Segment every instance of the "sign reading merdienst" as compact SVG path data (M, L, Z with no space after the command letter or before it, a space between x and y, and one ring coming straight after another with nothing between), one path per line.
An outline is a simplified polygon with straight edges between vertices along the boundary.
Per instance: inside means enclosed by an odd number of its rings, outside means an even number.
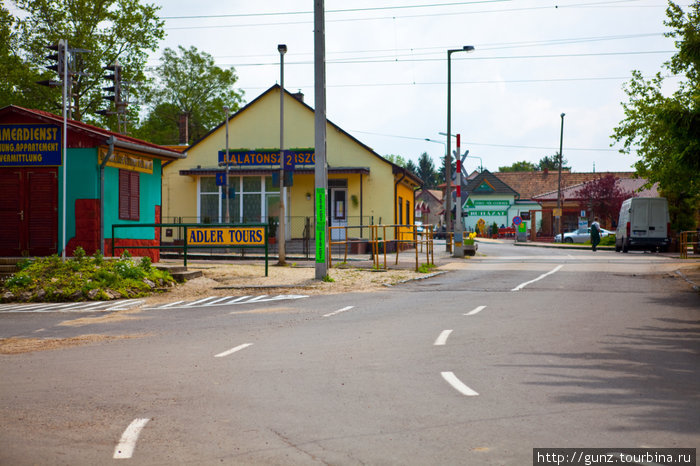
M58 166L62 165L61 150L61 132L60 127L54 125L28 124L26 125L0 125L0 166Z
M259 227L232 227L210 228L189 228L187 231L187 242L189 246L259 246L261 247L265 245L265 228L261 226Z

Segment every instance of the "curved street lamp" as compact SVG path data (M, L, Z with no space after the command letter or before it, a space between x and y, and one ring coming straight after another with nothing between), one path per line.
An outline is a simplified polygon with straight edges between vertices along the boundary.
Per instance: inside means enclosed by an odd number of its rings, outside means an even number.
M447 52L447 117L447 152L445 160L446 186L446 213L448 217L447 224L448 231L453 231L456 235L451 217L451 139L449 135L451 135L451 54L458 52L471 52L475 50L474 46L467 45L459 49L449 49ZM459 232L459 245L461 249L462 232L461 223L461 212L458 220L460 225ZM446 242L446 251L450 251L452 245ZM463 257L463 252L460 248L460 251L455 250L455 255L462 254ZM454 237L456 242L457 236Z

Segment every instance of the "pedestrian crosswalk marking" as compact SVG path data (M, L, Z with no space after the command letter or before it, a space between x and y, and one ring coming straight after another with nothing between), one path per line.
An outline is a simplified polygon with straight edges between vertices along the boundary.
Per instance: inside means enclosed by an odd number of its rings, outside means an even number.
M170 309L181 308L204 307L213 307L233 305L244 304L251 304L274 301L285 300L291 300L307 298L307 295L280 295L274 296L260 295L258 296L237 296L215 297L210 297L204 298L191 302L180 301L146 308L147 309Z
M128 300L63 303L38 303L26 304L22 303L0 304L0 313L48 313L57 312L66 313L73 312L77 313L100 312L112 312L132 309L145 304L145 300L133 299ZM192 301L181 300L154 306L147 306L143 309L168 309L224 306L242 304L251 304L284 300L294 300L309 297L305 295L278 295L274 296L264 295L253 296L247 295L245 296L211 296Z

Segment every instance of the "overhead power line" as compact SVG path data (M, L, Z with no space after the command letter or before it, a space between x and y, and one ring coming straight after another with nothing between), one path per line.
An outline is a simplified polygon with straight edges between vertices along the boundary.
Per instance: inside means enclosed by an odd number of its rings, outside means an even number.
M537 146L515 145L488 143L481 143L470 141L462 141L462 147L466 147L470 145L477 146L497 147L506 148L526 149L547 150L558 150L558 147L550 146ZM386 137L420 141L425 141L425 138L421 138L408 136L387 134L356 130L350 130L350 132ZM567 146L566 151L589 151L612 152L618 152L618 149L608 148L575 148Z

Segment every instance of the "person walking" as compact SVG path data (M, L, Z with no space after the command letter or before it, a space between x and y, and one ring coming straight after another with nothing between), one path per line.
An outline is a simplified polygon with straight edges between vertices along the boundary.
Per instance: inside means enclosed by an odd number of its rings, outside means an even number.
M594 217L594 221L591 225L590 232L591 237L592 251L596 251L601 239L601 229L598 217Z

